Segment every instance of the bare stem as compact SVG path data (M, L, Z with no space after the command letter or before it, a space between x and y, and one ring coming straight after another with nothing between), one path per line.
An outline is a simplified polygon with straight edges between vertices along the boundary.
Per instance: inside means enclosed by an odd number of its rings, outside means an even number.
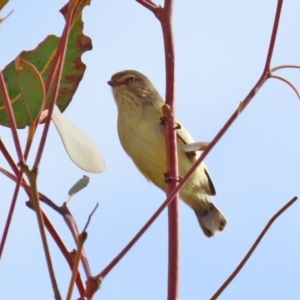
M175 125L174 115L175 109L175 56L172 24L173 0L165 0L164 6L163 8L158 6L149 0L136 0L142 5L154 13L160 22L162 29L164 44L166 79L166 91L165 102L166 104L163 110L165 122L165 130L166 152L167 161L166 190L167 197L171 191L173 191L178 183L178 168L177 145L177 138L175 130L174 131ZM169 239L168 268L168 300L175 300L179 298L179 195L177 193L168 208Z
M87 237L87 232L83 231L79 236L78 240L77 249L74 261L71 279L70 280L68 291L66 299L69 300L71 300L73 290L76 278L78 273L78 269L81 255L81 250L82 252L83 245Z
M285 65L281 65L273 68L272 67L271 72L274 72L280 69L287 68L296 68L300 69L300 65L286 64Z
M217 299L237 275L239 272L244 266L253 253L260 242L268 230L276 219L288 208L298 199L298 197L294 197L277 212L269 221L261 233L252 246L243 259L237 267L224 283L211 298L211 300L213 300Z
M269 77L272 78L277 79L282 81L284 82L292 88L296 94L299 100L300 100L300 94L296 87L288 80L281 76L275 75L273 74Z
M82 232L78 235L77 244L77 249L75 257L73 266L73 270L70 282L66 299L69 300L71 300L72 293L75 282L78 272L78 268L84 243L87 238L87 234L86 230L91 220L92 215L93 215L96 210L98 206L98 202L95 207L89 216L85 226Z
M36 120L34 123L29 126L28 127L28 131L26 145L24 152L24 157L25 161L26 161L32 144L36 129L36 125L35 127L36 122Z
M150 0L135 0L139 3L151 11L155 14L156 14L156 12L158 8L158 7L155 3Z
M271 73L270 68L270 66L274 49L276 39L281 13L283 2L283 0L278 0L277 5L275 16L275 19L273 25L272 33L267 56L265 64L264 72L263 73L267 75L268 75Z
M0 150L8 163L15 174L16 174L20 171L19 170L12 157L2 140L0 136Z
M45 213L44 213L42 209L41 210L42 215L44 223L44 224L50 234L58 247L68 263L71 270L73 270L74 254L69 252L66 246ZM77 272L76 280L76 284L79 292L81 296L83 296L85 291L85 287L84 286L83 281L79 272ZM27 202L26 205L30 208L34 210L33 206L31 202Z
M24 172L20 171L18 176L14 192L10 207L8 214L3 232L1 239L0 248L0 261L2 256L2 255L6 240L11 222L17 199L23 175L23 173Z
M45 86L46 100L50 95L51 98L45 123L37 153L33 167L33 170L37 168L40 162L45 145L50 125L53 110L56 102L63 69L70 29L76 15L80 2L81 1L77 1L74 6L70 0L68 7L69 10L68 17L55 55Z
M77 225L74 218L67 205L65 203L62 207L61 205L61 209L64 213L64 220L69 228L74 240L77 245L78 243L78 236L80 235L79 232ZM87 278L91 277L91 270L88 261L86 253L84 247L82 247L81 252L81 259L83 268L85 272Z
M0 68L0 92L2 92L3 100L9 123L15 147L18 157L20 163L24 163L24 160L20 142L17 130L17 126L16 122L12 108L8 92L6 86L2 71Z
M53 267L50 253L47 241L44 225L43 218L40 206L37 188L37 170L29 170L27 166L25 166L27 165L23 166L23 170L27 176L30 183L31 193L31 200L32 200L35 212L36 212L38 224L41 236L43 246L48 268L49 273L51 280L53 290L55 295L55 299L57 300L61 300L62 299L59 291Z

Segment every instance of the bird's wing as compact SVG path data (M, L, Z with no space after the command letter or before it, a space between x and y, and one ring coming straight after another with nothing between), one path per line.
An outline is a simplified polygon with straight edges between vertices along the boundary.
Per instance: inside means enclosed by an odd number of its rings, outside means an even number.
M206 185L203 187L207 193L207 194L212 196L216 195L216 191L213 183L206 168L204 166L204 170L206 177L208 185Z
M201 164L205 175L205 178L202 180L207 184L202 184L201 186L207 194L212 196L216 195L216 191L214 185L206 168L204 164L203 163ZM182 124L176 121L180 128L179 127L176 131L179 142L180 140L184 146L188 144L193 143L195 142L188 132L183 126ZM195 151L191 152L186 152L187 157L194 163L197 159L197 155Z

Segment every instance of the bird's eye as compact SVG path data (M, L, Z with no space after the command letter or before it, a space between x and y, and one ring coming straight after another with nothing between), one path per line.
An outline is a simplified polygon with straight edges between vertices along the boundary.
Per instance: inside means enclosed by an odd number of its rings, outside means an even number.
M129 77L128 81L132 83L136 81L135 77Z

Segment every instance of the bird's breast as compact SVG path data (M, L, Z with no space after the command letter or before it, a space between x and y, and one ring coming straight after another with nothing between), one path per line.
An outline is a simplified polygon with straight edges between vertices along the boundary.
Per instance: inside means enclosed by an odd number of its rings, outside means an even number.
M165 184L164 181L164 174L166 171L166 156L165 151L164 128L160 123L159 116L147 116L127 115L125 116L119 115L118 122L118 131L120 142L127 154L131 157L133 161L146 178L162 189L164 189Z

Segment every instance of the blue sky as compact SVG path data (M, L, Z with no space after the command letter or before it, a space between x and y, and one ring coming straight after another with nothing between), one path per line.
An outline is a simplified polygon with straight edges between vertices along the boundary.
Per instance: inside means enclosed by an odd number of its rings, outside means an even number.
M113 73L126 69L135 69L147 75L163 96L165 87L163 42L160 25L151 13L134 1L95 0L84 10L85 34L93 39L93 49L82 56L87 67L86 74L66 112L67 116L92 138L99 148L106 162L107 170L100 175L88 174L77 168L67 156L55 128L51 128L40 168L39 189L59 205L66 200L69 187L85 174L91 177L90 185L72 200L71 208L81 229L97 201L100 205L89 226L86 248L93 274L99 273L124 246L148 219L165 198L164 194L144 179L124 152L119 143L116 127L117 109L107 82ZM193 212L181 202L180 208L181 252L181 271L180 294L182 300L208 299L225 280L241 260L272 215L292 197L300 194L300 143L299 139L300 115L300 104L294 92L282 82L272 79L267 82L235 123L208 156L206 162L217 191L214 201L227 218L228 224L224 231L211 239L204 238ZM212 139L251 89L261 74L266 57L277 1L195 1L175 1L174 22L176 60L176 114L197 141L208 141ZM300 273L299 246L300 206L297 202L276 221L242 271L219 299L296 299L300 294L299 279ZM35 216L25 205L27 195L21 191L9 236L0 265L0 287L2 297L8 299L53 299L52 292ZM165 210L142 238L106 278L94 299L135 300L166 299L167 273L167 215ZM59 12L65 1L12 0L3 11L2 16L14 8L14 12L0 27L0 65L2 69L23 50L31 50L49 34L60 35L65 22ZM284 3L272 66L289 63L299 64L300 16L300 4L299 0L291 0ZM50 238L49 242L62 296L66 295L70 274L69 268ZM11 199L14 184L1 176L1 196L0 227L2 231ZM70 248L75 248L70 234L61 218L46 207L48 214ZM300 88L300 69L277 71L279 75L285 76ZM9 129L0 127L0 136L16 158ZM27 130L19 130L24 145ZM35 147L29 159L29 166L34 159ZM0 155L0 167L7 166Z

